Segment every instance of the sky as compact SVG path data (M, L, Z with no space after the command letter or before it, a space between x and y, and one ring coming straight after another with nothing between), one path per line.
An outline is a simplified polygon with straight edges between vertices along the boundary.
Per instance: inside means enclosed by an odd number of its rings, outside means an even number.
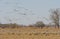
M14 23L26 25L33 24L37 22L38 21L42 21L47 24L50 22L49 17L50 13L49 10L52 9L60 8L60 0L0 0L0 23Z

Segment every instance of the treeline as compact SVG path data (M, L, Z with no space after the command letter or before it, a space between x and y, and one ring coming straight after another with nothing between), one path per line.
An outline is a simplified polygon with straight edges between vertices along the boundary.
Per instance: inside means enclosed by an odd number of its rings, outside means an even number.
M0 24L0 28L17 28L22 27L20 25L16 24Z
M12 23L8 24L0 24L0 28L16 28L27 27L34 27L41 28L41 29L45 27L49 27L49 26L44 24L42 21L39 21L34 24L26 26L27 25L19 25L15 23L13 25Z

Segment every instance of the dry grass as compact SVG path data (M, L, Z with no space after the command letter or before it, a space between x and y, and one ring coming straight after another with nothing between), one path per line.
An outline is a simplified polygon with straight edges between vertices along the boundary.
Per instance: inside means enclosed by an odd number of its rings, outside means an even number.
M56 28L57 29L53 28L46 28L46 27L42 29L34 27L23 27L19 28L3 28L5 29L0 28L0 39L60 39L60 29Z

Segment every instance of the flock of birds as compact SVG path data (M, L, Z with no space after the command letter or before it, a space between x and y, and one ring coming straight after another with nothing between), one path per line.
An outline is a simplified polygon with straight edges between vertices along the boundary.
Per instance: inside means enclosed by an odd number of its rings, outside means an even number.
M23 12L18 12L21 10L17 9L14 9L14 12L17 12L17 14L24 15L28 15L28 13L31 13L31 15L35 15L36 14L32 12L32 10L27 9L23 7L18 7L21 9L23 9Z
M38 16L38 12L37 14L35 13L33 13L33 11L25 8L23 7L20 7L13 9L13 13L10 14L14 14L14 12L17 16L18 13L18 15L27 16L34 16L32 17L36 16L37 19L41 19L41 18L48 21L48 19L44 17ZM22 12L19 11L23 10L22 11Z

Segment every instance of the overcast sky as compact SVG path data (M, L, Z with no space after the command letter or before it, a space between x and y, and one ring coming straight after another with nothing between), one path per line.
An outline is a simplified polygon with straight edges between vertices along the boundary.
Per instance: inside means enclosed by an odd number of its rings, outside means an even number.
M51 9L60 8L60 0L0 0L0 22L3 23L11 23L9 22L15 23L27 25L29 24L33 24L38 21L43 21L45 23L49 23L49 14L50 14L49 10ZM44 19L44 17L45 17L45 18ZM11 20L12 20L12 21L11 22Z

